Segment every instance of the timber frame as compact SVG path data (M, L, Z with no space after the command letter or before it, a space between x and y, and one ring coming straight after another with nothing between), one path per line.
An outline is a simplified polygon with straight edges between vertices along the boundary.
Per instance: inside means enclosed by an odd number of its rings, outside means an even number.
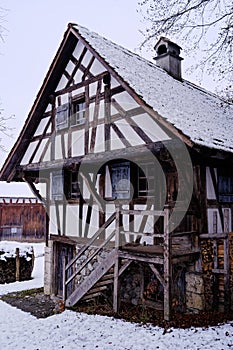
M198 311L206 309L208 296L205 291L207 278L205 272L213 274L218 295L214 295L210 309L227 311L231 305L231 237L233 214L233 174L227 170L233 161L232 152L228 149L208 147L202 140L198 143L150 105L145 97L136 92L133 78L127 80L122 69L122 76L118 71L118 66L125 65L131 57L154 71L152 64L79 26L69 24L61 44L47 74L19 137L4 164L0 176L3 181L26 181L34 193L45 205L46 214L45 293L61 296L68 307L84 300L90 300L103 293L111 293L114 312L118 310L122 296L122 279L129 283L128 275L135 264L142 273L138 302L164 310L164 319L169 320L173 311ZM164 79L169 79L171 84L181 84L188 91L190 87L158 71ZM193 275L197 284L204 286L197 294L192 284ZM154 302L155 286L161 290L162 297ZM171 223L180 212L181 218L173 228ZM212 256L207 267L204 251ZM108 62L113 58L123 58L113 65ZM154 290L148 299L149 289L154 282ZM99 46L99 50L93 45L93 36Z

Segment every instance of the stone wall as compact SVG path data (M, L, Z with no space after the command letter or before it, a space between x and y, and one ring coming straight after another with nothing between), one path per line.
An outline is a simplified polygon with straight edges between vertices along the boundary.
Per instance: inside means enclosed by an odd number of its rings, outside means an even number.
M186 305L187 311L195 313L197 313L200 311L205 309L205 295L203 275L200 273L192 272L188 272L185 274L186 290Z

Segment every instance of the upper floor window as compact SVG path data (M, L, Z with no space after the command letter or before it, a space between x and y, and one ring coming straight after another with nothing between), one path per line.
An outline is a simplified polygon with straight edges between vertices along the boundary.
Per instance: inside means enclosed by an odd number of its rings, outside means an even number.
M150 197L155 195L155 181L154 168L154 164L152 163L146 163L142 164L142 167L138 167L138 187L137 185L138 191L138 197Z
M219 169L218 176L218 189L219 201L222 202L233 202L233 174L228 171L225 169Z
M60 201L65 199L68 200L74 200L80 198L80 188L78 178L78 171L58 170L57 171L53 171L51 174L51 199L54 201Z
M72 109L70 119L70 125L72 126L83 125L85 122L85 108L86 108L84 99L79 99L81 100L74 101L72 104Z

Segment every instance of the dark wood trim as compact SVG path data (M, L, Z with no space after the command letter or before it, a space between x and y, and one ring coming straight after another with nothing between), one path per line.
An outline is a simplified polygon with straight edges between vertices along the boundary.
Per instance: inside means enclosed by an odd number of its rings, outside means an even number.
M110 105L111 99L111 94L110 83L109 83L104 86L104 97L105 105L104 103L105 121L104 128L105 146L105 150L108 151L111 149L111 133L110 129L111 119L111 109ZM106 77L108 81L108 77L106 75ZM110 81L110 76L109 79Z
M73 91L81 88L91 84L100 80L102 80L105 75L109 74L108 72L104 72L97 75L92 78L86 80L75 84L66 88L64 88L55 92L55 96L59 96Z
M59 207L59 203L56 201L54 201L56 216L57 225L57 229L58 235L61 235L61 229L60 216Z
M86 105L85 114L85 127L84 144L84 154L87 155L89 150L89 129L90 125L89 120L89 107L90 103L89 94L89 86L88 84L85 88L85 101Z
M75 66L71 75L70 78L69 78L65 88L69 87L69 86L72 82L76 73L80 67L82 61L87 51L87 47L84 47L84 48L77 62L76 61L76 66Z
M96 140L97 126L98 122L99 108L99 102L100 104L99 97L100 93L102 84L102 80L99 80L98 82L96 95L94 111L93 122L92 132L91 135L90 152L91 153L95 152L94 151L95 144Z
M115 108L117 109L120 114L129 124L142 140L146 143L151 143L152 141L149 137L134 121L129 114L127 110L126 112L119 103L114 99L112 99L112 103ZM144 111L143 112L144 114Z
M90 71L91 68L94 62L95 58L96 57L92 56L89 63L88 64L85 70L84 69L84 73L82 78L83 82L88 75L91 77L93 77L93 75Z
M51 241L56 242L60 242L66 244L74 245L75 246L77 242L68 236L64 236L52 234L50 234L50 237L49 237Z
M132 146L129 142L125 137L116 124L112 123L111 122L111 126L112 128L115 132L119 138L122 143L123 143L125 147L130 147Z
M224 230L224 219L222 209L222 205L219 203L218 198L218 187L217 180L215 174L214 168L210 167L209 170L210 168L210 173L214 189L216 198L217 200L217 207L219 214L222 227L223 232Z
M89 201L87 212L85 225L84 236L84 237L88 237L88 234L90 226L91 217L92 213L93 201L93 197L91 197Z

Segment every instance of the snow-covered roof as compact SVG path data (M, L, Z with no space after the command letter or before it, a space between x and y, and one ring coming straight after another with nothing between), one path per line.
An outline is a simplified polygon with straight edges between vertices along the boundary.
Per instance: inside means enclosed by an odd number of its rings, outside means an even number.
M128 84L153 110L188 137L196 144L226 151L233 152L233 106L217 96L185 80L179 81L170 76L167 72L160 68L155 64L124 48L81 26L78 25L74 27L79 33L91 46Z

